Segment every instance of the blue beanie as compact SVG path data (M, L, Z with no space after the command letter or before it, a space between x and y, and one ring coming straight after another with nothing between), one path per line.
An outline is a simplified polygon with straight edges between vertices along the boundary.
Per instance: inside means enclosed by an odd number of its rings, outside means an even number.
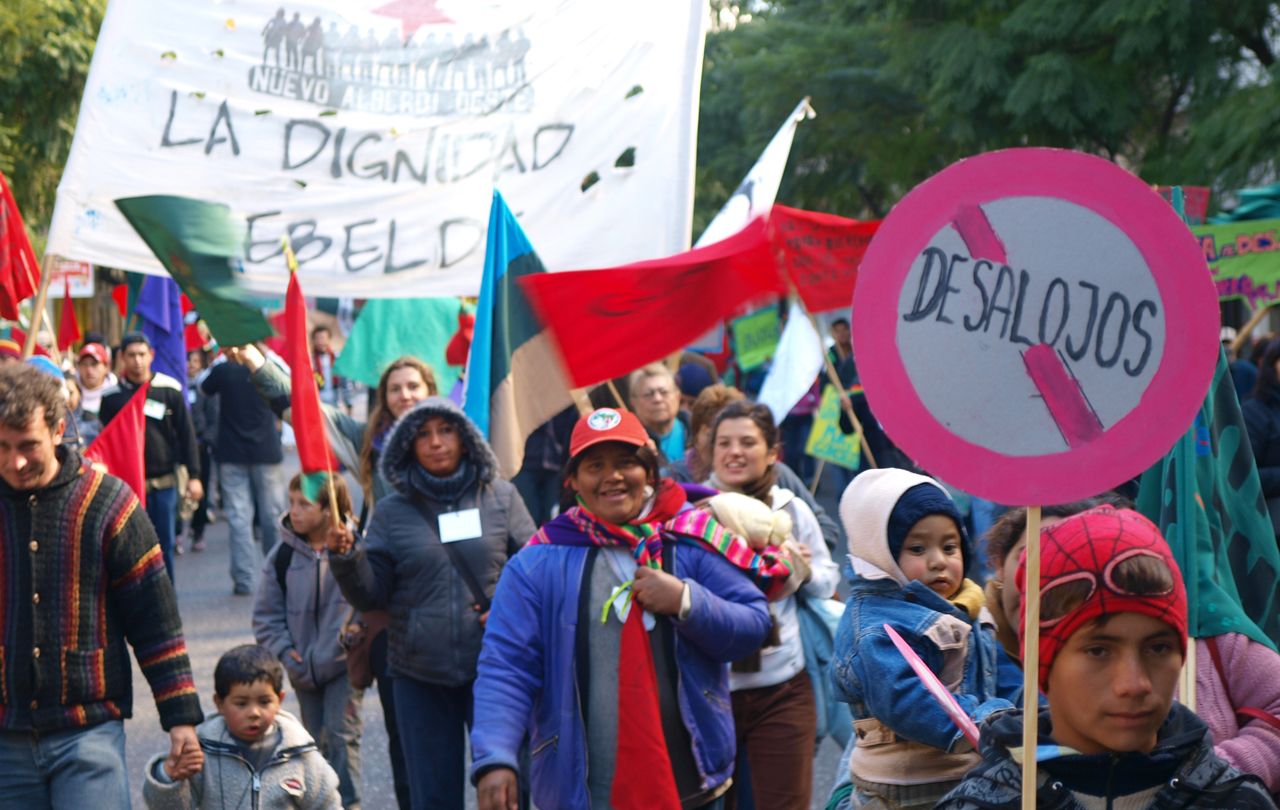
M680 368L677 373L678 384L682 394L693 397L699 396L700 392L713 383L712 376L700 365L690 363Z
M952 519L961 535L961 547L966 571L970 560L969 540L965 531L962 517L949 495L937 485L922 483L907 489L899 498L890 515L887 526L887 537L890 553L895 561L899 557L907 535L918 521L930 515L943 515Z
M60 381L65 383L65 378L63 373L56 363L47 357L41 356L33 356L25 361L27 364L32 366L43 373Z

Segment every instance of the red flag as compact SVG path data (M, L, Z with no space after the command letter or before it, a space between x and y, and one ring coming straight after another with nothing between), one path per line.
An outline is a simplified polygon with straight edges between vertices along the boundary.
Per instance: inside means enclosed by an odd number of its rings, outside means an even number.
M61 318L59 325L57 343L60 351L66 352L72 344L81 338L81 333L75 313L69 285L69 279L64 278L64 294Z
M744 304L762 296L787 291L767 237L764 219L758 219L725 240L663 259L642 262L606 270L530 274L517 279L543 323L553 332L574 387L581 387L614 378L685 347Z
M880 220L861 222L832 215L795 209L775 204L771 211L768 230L780 263L810 313L850 307L857 278L858 267L872 238L880 226Z
M284 322L285 357L291 369L292 391L291 397L292 425L296 438L302 473L329 472L338 468L329 444L308 345L305 299L298 282L297 273L290 276L286 299Z
M615 768L609 804L617 810L680 810L681 804L662 727L655 668L649 638L643 623L643 610L633 602L623 629L618 666L618 717Z
M24 227L20 213L4 176L0 172L0 317L16 321L19 317L18 303L34 295L39 284L40 271Z
M121 479L133 489L141 503L145 508L145 462L144 457L145 435L145 417L144 409L149 383L145 383L133 396L125 406L108 424L84 452L84 457L93 462L103 463L110 474Z

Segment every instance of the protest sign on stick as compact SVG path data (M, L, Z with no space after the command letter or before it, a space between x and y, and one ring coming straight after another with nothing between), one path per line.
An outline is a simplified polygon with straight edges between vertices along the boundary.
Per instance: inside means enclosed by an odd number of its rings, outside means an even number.
M870 405L893 442L930 473L970 493L1003 504L1028 504L1025 687L1028 703L1036 693L1039 632L1039 505L1076 500L1105 491L1147 470L1184 433L1203 400L1214 371L1220 314L1203 252L1178 215L1149 186L1112 163L1090 155L1052 149L1015 149L981 155L953 165L910 192L885 220L864 257L853 306L854 343L860 350L859 369ZM1035 751L1037 719L1029 712L1024 719L1024 747ZM1023 785L1035 786L1035 757L1024 757ZM1035 807L1033 786L1023 793L1023 808Z

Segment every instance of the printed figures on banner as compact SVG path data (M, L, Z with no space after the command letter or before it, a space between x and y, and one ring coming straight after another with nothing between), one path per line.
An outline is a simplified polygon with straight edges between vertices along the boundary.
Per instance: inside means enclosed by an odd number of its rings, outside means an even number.
M416 10L403 12L401 22L383 31L329 20L316 16L307 24L296 10L288 20L286 9L280 7L261 32L264 45L261 63L251 66L247 80L252 91L342 109L420 117L439 116L489 115L499 111L526 112L533 107L533 86L527 83L526 57L532 44L522 28L502 30L492 43L488 32L421 32L421 26L455 22L436 7L435 0L422 0ZM391 7L407 5L402 1L377 9L372 13L398 17Z

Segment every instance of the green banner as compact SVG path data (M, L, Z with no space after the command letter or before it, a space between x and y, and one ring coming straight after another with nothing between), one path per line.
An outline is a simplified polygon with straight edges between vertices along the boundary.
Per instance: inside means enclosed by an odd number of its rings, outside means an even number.
M834 386L827 386L824 390L820 406L815 416L805 451L808 455L819 458L848 469L856 470L860 463L860 436L857 432L846 435L839 428L840 405L838 392Z
M1215 282L1220 299L1243 298L1256 308L1257 303L1268 304L1280 299L1280 241L1276 238L1280 230L1280 219L1248 220L1224 224L1203 225L1192 228L1204 254Z
M780 328L777 307L769 307L732 321L735 352L740 368L745 372L759 367L773 355L780 338Z

